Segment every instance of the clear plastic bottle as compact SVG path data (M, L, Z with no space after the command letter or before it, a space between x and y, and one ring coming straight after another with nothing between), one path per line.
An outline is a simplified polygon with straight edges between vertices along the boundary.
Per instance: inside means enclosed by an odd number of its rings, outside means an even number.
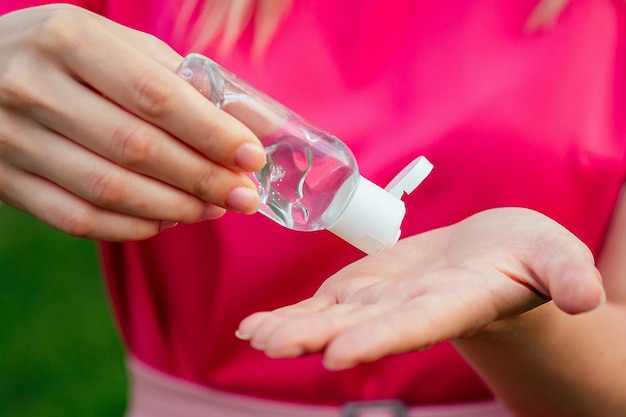
M197 54L189 54L177 69L177 73L221 109L232 115L254 132L264 145L267 161L263 169L252 174L260 195L260 212L283 226L300 231L314 231L327 229L369 254L394 245L399 238L401 222L406 212L400 198L403 192L411 192L433 168L423 156L417 159L391 182L392 189L386 191L359 175L357 163L352 153L344 143L334 136L314 126L265 94L257 90L207 57Z

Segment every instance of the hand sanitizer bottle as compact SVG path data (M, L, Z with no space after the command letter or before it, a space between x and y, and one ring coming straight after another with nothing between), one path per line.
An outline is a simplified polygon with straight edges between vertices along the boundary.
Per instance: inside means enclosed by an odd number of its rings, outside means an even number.
M252 174L260 196L260 212L285 227L300 231L314 231L327 229L368 254L376 253L395 244L400 237L400 226L406 211L401 198L404 192L411 193L433 168L424 157L417 158L395 177L385 190L359 175L357 163L350 149L336 137L314 126L287 108L245 82L207 57L197 54L189 54L177 69L177 73L221 109L232 115L254 132L264 145L267 161L263 169Z

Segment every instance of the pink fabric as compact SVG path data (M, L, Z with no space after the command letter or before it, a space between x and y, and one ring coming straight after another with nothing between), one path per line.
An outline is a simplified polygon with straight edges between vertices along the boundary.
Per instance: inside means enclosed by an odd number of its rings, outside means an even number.
M383 1L295 0L294 7L261 65L252 66L248 58L249 30L231 57L222 64L320 126L337 135L353 149L363 175L382 186L414 156L425 154L436 166L432 174L406 201L408 213L402 228L405 236L452 223L483 209L502 206L524 206L546 213L574 232L598 255L626 169L626 83L625 12L622 0L573 0L552 29L527 35L522 28L537 0L505 2L499 0ZM251 312L273 308L309 297L327 276L362 255L329 233L300 233L286 230L260 215L248 216L229 214L217 221L176 227L144 242L103 245L103 259L112 300L128 350L150 366L176 378L220 390L280 400L340 405L347 401L398 398L412 405L487 399L492 396L481 380L449 344L444 343L424 352L399 355L338 373L324 370L317 355L287 360L270 360L233 336L239 321ZM101 12L118 22L153 33L168 42L179 0L102 1ZM17 0L2 0L2 11L28 3ZM173 44L182 53L189 52L185 43ZM213 56L211 48L200 52Z
M394 2L366 1L298 0L261 66L251 66L248 58L249 32L225 66L320 126L341 137L355 152L363 175L382 185L415 156L424 154L436 165L432 175L406 201L408 213L403 226L404 236L452 223L487 207L526 206L555 218L579 236L598 254L625 171L625 88L624 7L619 1L573 0L553 29L528 36L522 28L536 0L505 2L494 0L419 2L410 0ZM492 396L480 379L447 342L425 352L400 355L341 372L324 371L318 355L279 361L266 358L232 335L239 321L251 312L273 308L309 297L326 277L362 255L329 233L299 233L284 229L264 217L229 214L217 221L174 228L149 241L105 246L104 258L112 296L129 349L143 361L172 375L221 390L292 401L331 404L363 399L396 398L415 404L479 400Z
M399 417L393 411L403 406L396 403L392 405L389 401L383 401L365 404L359 403L358 408L352 408L357 414L347 414L349 410L356 405L349 404L343 407L324 406L272 401L220 391L190 383L186 381L177 379L156 370L131 357L128 367L130 374L132 401L125 417L170 417L174 416L197 417L324 417ZM513 417L500 403L492 401L435 406L420 406L405 408L406 413L405 417Z

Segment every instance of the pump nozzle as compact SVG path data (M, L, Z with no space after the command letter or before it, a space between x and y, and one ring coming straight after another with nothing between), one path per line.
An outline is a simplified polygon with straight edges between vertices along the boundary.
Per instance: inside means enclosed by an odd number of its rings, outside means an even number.
M400 227L406 211L405 205L400 199L404 193L410 194L429 174L434 167L425 157L420 156L409 164L383 189L365 178L361 176L353 195L345 210L328 230L368 254L374 254L388 247L394 246L401 234Z

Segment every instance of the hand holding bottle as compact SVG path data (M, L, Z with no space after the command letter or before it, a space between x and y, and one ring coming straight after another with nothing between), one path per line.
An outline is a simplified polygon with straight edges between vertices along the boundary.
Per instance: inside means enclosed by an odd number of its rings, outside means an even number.
M243 320L237 335L272 357L291 357L313 352L324 352L324 364L331 369L342 369L397 353L425 349L441 341L467 337L490 328L490 324L507 320L553 299L557 307L568 313L586 312L600 305L605 297L599 274L588 248L564 228L541 214L526 209L504 208L482 212L453 225L403 239L393 248L362 259L341 270L323 284L314 296L297 304L269 312L257 313Z
M179 222L187 223L220 216L226 208L248 213L256 212L258 197L255 186L245 173L263 168L265 157L261 144L250 130L206 100L173 71L183 58L163 43L150 36L119 25L85 10L66 5L51 5L17 11L0 17L0 184L0 199L70 234L94 239L113 240L139 239L154 235L162 227Z

